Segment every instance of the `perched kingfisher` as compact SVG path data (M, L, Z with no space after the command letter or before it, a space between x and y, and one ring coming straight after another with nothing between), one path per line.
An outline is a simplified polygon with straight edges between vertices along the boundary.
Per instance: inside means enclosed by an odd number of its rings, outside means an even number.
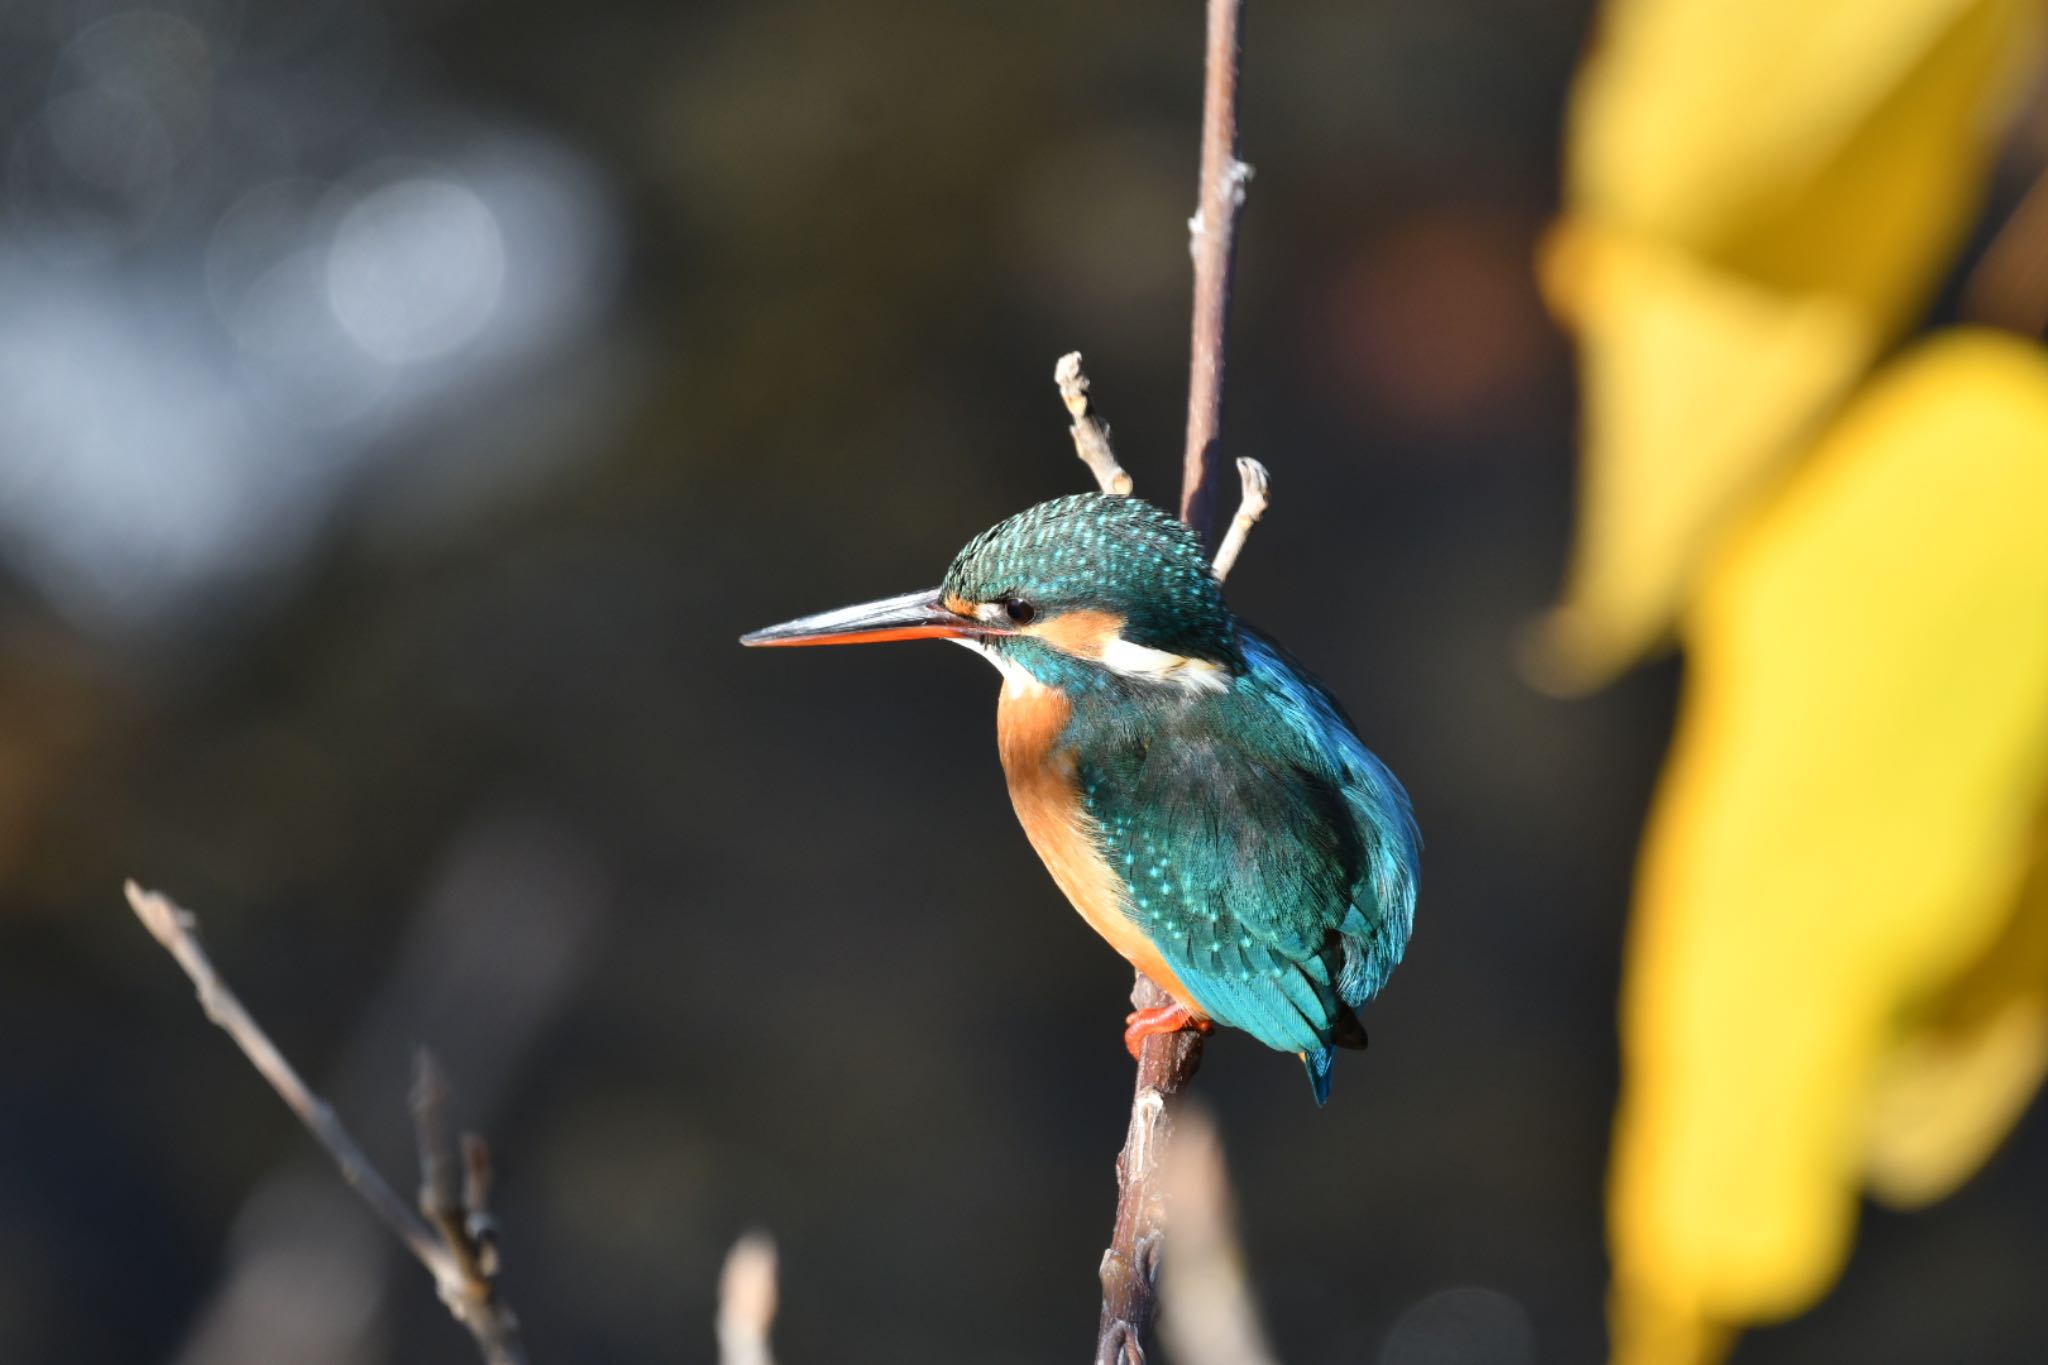
M1174 516L1134 496L1087 494L1054 499L1005 520L969 542L936 588L808 617L743 636L749 646L822 645L927 638L949 639L984 654L1003 675L997 742L1013 805L1030 842L1073 907L1112 946L1171 996L1173 1004L1130 1014L1124 1039L1134 1056L1146 1034L1225 1024L1303 1059L1318 1103L1327 1100L1334 1047L1364 1047L1366 1036L1353 1010L1377 992L1402 957L1411 929L1419 879L1419 835L1404 788L1361 741L1331 694L1274 643L1234 619L1195 533Z

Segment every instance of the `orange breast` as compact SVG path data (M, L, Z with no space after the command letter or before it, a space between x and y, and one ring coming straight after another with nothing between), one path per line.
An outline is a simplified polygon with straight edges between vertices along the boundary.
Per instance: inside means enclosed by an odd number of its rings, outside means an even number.
M1013 806L1031 844L1061 890L1086 922L1125 958L1198 1016L1204 1015L1156 949L1123 910L1123 883L1100 853L1093 837L1092 821L1081 804L1074 756L1058 744L1070 713L1070 704L1057 689L1034 687L1004 689L998 716L999 750Z

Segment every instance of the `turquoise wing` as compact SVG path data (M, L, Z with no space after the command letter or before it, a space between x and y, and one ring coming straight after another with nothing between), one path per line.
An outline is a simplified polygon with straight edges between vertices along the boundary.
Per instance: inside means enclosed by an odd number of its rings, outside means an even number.
M1314 762L1322 766L1342 794L1364 848L1364 866L1351 888L1351 908L1339 927L1349 944L1339 991L1346 1003L1358 1006L1378 992L1401 959L1412 931L1419 886L1421 838L1407 793L1388 767L1362 743L1341 707L1316 680L1272 642L1246 629L1240 641L1250 667L1239 691L1257 699L1286 732L1305 741Z
M1193 701L1139 743L1090 747L1102 764L1082 773L1084 799L1098 824L1106 855L1131 887L1129 911L1201 1007L1217 1022L1244 1030L1273 1048L1304 1054L1320 1098L1327 1089L1330 1045L1349 1020L1349 1008L1373 995L1399 960L1413 922L1418 840L1405 793L1384 766L1363 747L1329 695L1267 642L1247 632L1242 643L1249 667L1226 695Z

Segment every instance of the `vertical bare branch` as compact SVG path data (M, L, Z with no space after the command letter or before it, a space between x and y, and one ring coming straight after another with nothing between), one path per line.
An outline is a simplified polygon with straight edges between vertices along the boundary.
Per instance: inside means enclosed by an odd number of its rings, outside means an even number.
M1238 159L1237 94L1242 0L1208 0L1201 166L1197 208L1189 226L1195 278L1188 423L1181 503L1181 516L1207 541L1221 462L1219 442L1226 329L1236 221L1251 169ZM1161 1170L1179 1100L1200 1065L1203 1035L1190 1029L1145 1037L1141 1049L1126 1140L1118 1161L1119 1200L1112 1241L1099 1270L1104 1292L1095 1357L1096 1365L1145 1365L1147 1344L1156 1314L1155 1276L1167 1217ZM1134 1007L1144 1009L1170 1003L1168 993L1140 972L1131 995Z
M1240 23L1245 0L1209 0L1199 189L1196 210L1189 223L1194 282L1188 417L1180 514L1206 542L1212 534L1216 500L1224 477L1219 445L1222 418L1225 353L1237 220L1253 170L1238 158L1237 96L1240 48Z
M1193 1029L1147 1035L1141 1049L1126 1140L1117 1162L1119 1197L1111 1244L1099 1266L1103 1297L1094 1365L1145 1365L1147 1344L1156 1313L1156 1277L1166 1226L1166 1189L1162 1172L1179 1100L1200 1065L1204 1037ZM1131 998L1134 1008L1144 1009L1170 1003L1172 997L1141 972L1136 978Z
M220 976L198 938L196 918L160 894L145 890L131 880L124 891L134 913L191 979L206 1016L226 1033L332 1158L343 1177L433 1277L442 1300L470 1332L488 1365L524 1365L525 1357L511 1312L493 1296L489 1279L478 1279L455 1245L438 1239L430 1225L404 1203L379 1173L324 1099L314 1093Z
M1070 431L1078 456L1089 468L1103 494L1126 495L1132 493L1133 481L1117 460L1110 444L1107 427L1094 410L1089 396L1090 382L1082 369L1082 354L1077 351L1062 356L1056 365L1055 380L1064 403L1073 419Z

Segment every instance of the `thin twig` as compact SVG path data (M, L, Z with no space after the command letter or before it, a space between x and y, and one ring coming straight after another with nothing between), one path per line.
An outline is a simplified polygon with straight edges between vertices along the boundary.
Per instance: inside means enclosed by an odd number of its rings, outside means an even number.
M720 1278L716 1326L721 1365L775 1365L769 1338L778 1305L778 1258L774 1241L765 1231L755 1230L740 1236L728 1254Z
M480 1135L464 1132L461 1138L464 1178L462 1200L466 1215L464 1226L465 1237L471 1248L478 1275L487 1280L494 1279L500 1268L498 1242L499 1228L490 1210L490 1195L494 1180L494 1168L489 1147Z
M1261 462L1249 457L1240 457L1236 462L1241 482L1241 499L1239 507L1213 559L1213 572L1219 582L1226 579L1234 567L1252 528L1259 520L1269 505L1270 475Z
M434 1278L438 1292L453 1314L470 1332L489 1365L524 1365L525 1357L511 1312L492 1297L488 1280L479 1283L464 1271L461 1258L401 1199L378 1172L324 1099L314 1093L220 976L198 938L196 918L159 893L147 891L131 880L123 888L133 912L191 979L206 1016L227 1033L261 1075L332 1158L343 1177Z
M1251 169L1237 159L1237 89L1241 0L1209 0L1201 165L1197 210L1189 224L1195 275L1188 427L1180 514L1206 541L1221 459L1219 443L1225 338L1236 219ZM1200 1065L1204 1039L1196 1030L1149 1034L1141 1045L1126 1141L1118 1160L1119 1199L1112 1240L1099 1268L1103 1293L1095 1365L1146 1365L1146 1347L1156 1314L1155 1278L1166 1218L1166 1200L1160 1176L1178 1102ZM1134 1008L1145 1009L1171 1003L1169 994L1140 971L1131 994Z
M134 913L192 980L207 1018L227 1032L246 1057L336 1162L342 1176L438 1280L454 1273L452 1263L431 1232L385 1182L324 1100L314 1093L222 980L198 939L196 918L166 898L129 881L123 889Z
M1089 395L1090 382L1082 369L1082 355L1077 351L1062 356L1056 365L1055 380L1064 403L1073 419L1070 431L1078 456L1091 470L1102 493L1123 496L1132 493L1133 480L1116 459L1109 440L1108 428L1093 409Z
M414 1083L408 1099L415 1132L421 1181L417 1199L418 1210L437 1230L443 1244L455 1250L467 1243L463 1205L455 1168L455 1155L446 1130L447 1085L430 1051L420 1047L415 1056Z
M1253 168L1238 159L1237 93L1243 0L1208 0L1204 98L1198 203L1189 225L1194 284L1188 415L1180 515L1207 541L1211 534L1222 471L1218 449L1222 420L1225 349L1237 223Z
M416 1052L415 1081L409 1098L422 1177L417 1201L422 1215L437 1229L443 1246L455 1262L459 1276L454 1284L440 1283L443 1300L460 1321L469 1326L492 1365L514 1365L524 1359L516 1318L496 1293L497 1249L487 1205L492 1173L488 1147L474 1134L464 1134L460 1161L445 1122L448 1088L433 1054L423 1047Z
M390 1099L390 1060L429 1035L445 1071L462 1076L462 1112L467 1123L487 1122L511 1090L522 1059L563 1008L592 961L591 947L616 905L591 847L551 814L514 807L481 813L455 835L377 979L366 983L352 1024L314 1087L340 1114L374 1113ZM384 1291L394 1276L416 1273L404 1246L372 1221L355 1218L353 1190L333 1180L332 1162L320 1146L299 1143L248 1190L235 1217L236 1234L218 1280L164 1365L360 1365L386 1328L394 1295ZM382 1124L375 1133L358 1134L379 1167L400 1170L412 1157L413 1133ZM482 1204L465 1192L473 1220Z

